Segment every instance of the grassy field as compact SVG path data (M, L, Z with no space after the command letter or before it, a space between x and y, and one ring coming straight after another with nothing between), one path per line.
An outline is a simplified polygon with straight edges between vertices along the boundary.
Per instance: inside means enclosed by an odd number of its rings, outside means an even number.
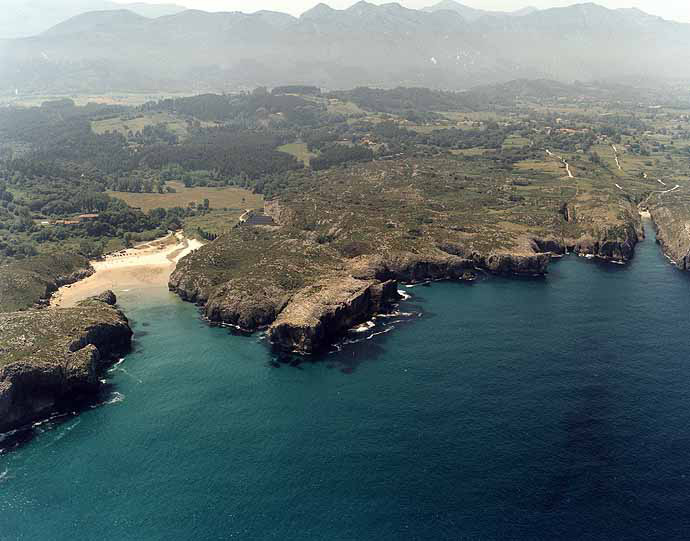
M328 103L327 109L330 114L337 115L360 117L366 115L366 112L354 103L337 100L332 100L334 101Z
M308 167L311 159L318 155L309 151L306 144L299 142L282 145L276 149L279 151L292 155L296 158L301 161Z
M185 234L189 237L194 238L200 238L198 229L200 229L208 233L219 235L229 232L238 222L240 217L244 212L244 210L215 210L200 216L194 216L186 219L184 225Z
M503 146L504 149L508 149L518 147L528 146L530 142L528 138L512 135L505 139Z
M176 193L157 194L149 193L107 192L112 196L125 201L129 206L146 211L156 208L163 208L186 207L191 203L199 204L208 198L211 209L232 209L236 210L257 209L263 208L263 196L240 188L232 187L217 188L213 187L198 187L188 188L177 182L168 182L167 185L175 189Z
M152 113L141 115L133 118L121 117L96 121L92 121L91 126L93 131L98 134L103 134L107 132L115 132L126 136L129 131L135 133L142 130L147 126L152 126L164 124L168 130L182 138L187 136L187 124L183 119L167 113Z

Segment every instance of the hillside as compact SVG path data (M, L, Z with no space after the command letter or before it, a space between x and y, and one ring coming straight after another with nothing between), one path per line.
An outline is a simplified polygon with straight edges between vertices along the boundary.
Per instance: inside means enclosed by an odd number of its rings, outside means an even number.
M124 4L106 0L4 0L3 5L3 15L0 19L0 39L22 38L37 35L70 18L86 12L107 10L126 9L145 17L153 18L177 13L186 9L180 6L172 4L149 4L141 2Z
M442 8L457 6L445 3L429 11L408 9L396 4L375 5L362 1L347 9L337 11L321 3L298 18L278 13L209 13L191 10L150 20L121 10L86 14L64 22L41 35L30 39L0 41L0 93L61 92L101 92L117 90L192 90L206 90L223 91L291 83L315 84L325 88L350 88L354 86L422 86L434 88L459 89L523 78L547 78L565 82L598 80L655 81L659 79L681 79L690 76L690 26L668 21L631 9L612 10L590 3L537 11L521 11L519 16L478 16Z

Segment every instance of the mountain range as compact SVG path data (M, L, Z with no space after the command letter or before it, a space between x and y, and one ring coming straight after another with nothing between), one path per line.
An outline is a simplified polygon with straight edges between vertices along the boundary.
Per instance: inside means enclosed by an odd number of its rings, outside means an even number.
M424 11L431 12L446 10L453 11L461 15L467 21L471 22L485 16L523 16L538 11L536 7L530 6L511 12L491 11L473 8L452 0L442 0L434 5L424 8Z
M394 3L379 6L362 1L345 10L335 10L322 3L297 18L281 13L262 11L253 14L208 12L188 10L151 19L129 10L97 11L71 18L34 37L0 41L0 92L98 92L118 90L217 91L292 83L315 84L329 89L358 86L423 86L435 88L460 89L523 78L544 78L567 82L597 80L653 82L662 79L687 79L690 75L690 25L668 21L634 9L610 9L591 3L541 10L527 9L518 13L466 12L460 4L446 2L425 10L408 9Z

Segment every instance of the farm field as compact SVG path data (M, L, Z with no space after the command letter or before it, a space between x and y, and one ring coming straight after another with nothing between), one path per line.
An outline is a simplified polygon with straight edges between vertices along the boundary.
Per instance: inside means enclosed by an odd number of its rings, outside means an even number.
M298 142L293 143L289 143L281 146L277 148L278 151L286 153L291 155L301 161L307 166L309 166L311 159L318 155L309 151L306 143Z
M91 125L93 132L100 135L105 133L112 132L119 133L125 136L130 132L134 133L142 131L145 127L163 124L169 131L182 138L186 137L187 133L187 125L185 120L167 113L156 113L142 114L132 118L117 117L101 120L92 121Z
M203 239L199 234L199 229L207 233L218 235L229 232L239 221L239 219L245 211L237 209L238 210L213 210L202 215L186 218L184 222L184 229L186 237Z
M145 212L157 208L187 207L191 203L199 204L203 203L204 199L208 199L212 209L230 209L241 210L263 208L264 201L262 195L253 193L244 189L233 187L196 187L188 188L178 182L168 182L167 186L174 188L177 192L164 194L150 193L137 193L108 191L108 194L124 201L131 207L138 208Z

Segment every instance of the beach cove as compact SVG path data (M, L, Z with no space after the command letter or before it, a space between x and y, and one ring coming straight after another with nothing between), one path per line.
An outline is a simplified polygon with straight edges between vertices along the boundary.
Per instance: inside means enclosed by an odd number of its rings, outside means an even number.
M405 289L410 298L399 305L405 316L377 325L394 326L390 332L360 337L316 362L277 364L261 335L241 336L202 323L194 306L181 301L162 286L125 292L118 297L135 330L135 350L109 372L101 406L34 427L34 433L0 457L0 522L4 538L195 539L283 539L288 540L353 539L564 538L682 539L689 528L684 512L690 493L687 457L690 452L690 343L690 321L685 317L690 277L670 266L661 253L648 224L646 240L638 245L636 258L626 267L568 256L553 264L546 280L483 279L470 284L445 282Z
M165 286L178 261L203 245L199 240L186 238L182 233L171 233L165 237L113 254L109 254L102 259L90 262L96 272L87 278L59 289L51 300L51 306L57 308L73 307L80 301L92 296L97 295L106 290L112 290L117 294L129 290L143 288L160 288Z

